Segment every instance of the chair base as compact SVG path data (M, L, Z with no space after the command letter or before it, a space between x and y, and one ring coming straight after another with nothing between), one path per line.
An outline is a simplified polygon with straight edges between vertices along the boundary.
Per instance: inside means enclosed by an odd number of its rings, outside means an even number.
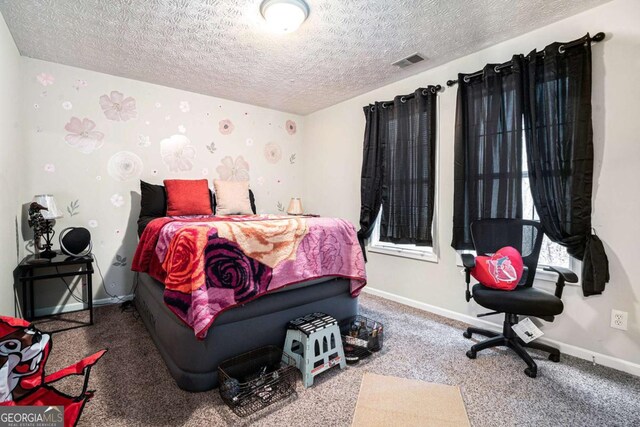
M537 376L537 365L526 351L526 348L532 348L550 353L548 359L554 362L559 362L560 358L560 351L553 347L540 343L535 342L525 343L519 338L511 328L513 325L518 323L518 315L506 314L503 329L503 333L499 333L474 327L470 327L462 334L466 338L471 338L473 334L476 334L488 337L488 339L473 345L466 355L471 359L475 359L478 352L488 348L500 346L504 346L512 349L520 358L524 360L528 367L524 371L527 376L534 378Z

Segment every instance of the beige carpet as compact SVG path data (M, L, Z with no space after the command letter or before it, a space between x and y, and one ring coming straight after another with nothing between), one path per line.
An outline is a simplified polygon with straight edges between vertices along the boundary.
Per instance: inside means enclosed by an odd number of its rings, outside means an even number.
M469 427L469 422L459 387L432 383L396 377L365 373L362 382L352 425L354 427L381 427L397 425L406 427L423 426Z
M247 419L241 419L224 405L217 390L201 393L188 393L177 387L140 319L131 311L121 312L117 305L96 309L96 325L57 334L53 337L53 350L47 367L49 372L68 365L101 348L108 347L109 351L93 370L89 387L96 390L95 397L86 406L79 426L252 426L347 427L351 425L363 376L367 372L460 387L471 425L480 426L635 426L640 426L640 381L635 377L565 355L558 364L547 361L545 354L533 351L533 356L539 366L538 378L532 379L524 375L525 364L509 350L491 350L481 352L476 360L469 360L464 353L474 341L462 338L463 324L363 293L360 298L362 314L383 322L385 327L384 348L371 358L342 370L334 368L316 377L312 387L305 389L298 379L297 398L271 407ZM73 394L82 387L81 381L63 381L59 386ZM87 312L68 315L78 319L86 318Z

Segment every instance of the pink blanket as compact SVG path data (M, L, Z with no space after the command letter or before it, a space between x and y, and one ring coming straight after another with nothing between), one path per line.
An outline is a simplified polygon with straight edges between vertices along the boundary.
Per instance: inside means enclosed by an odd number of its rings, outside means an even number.
M160 218L150 222L141 237L132 265L133 271L146 272L165 284L164 299L168 307L182 320L193 329L197 337L202 339L217 316L225 310L247 302L267 293L302 281L331 276L349 278L351 282L351 293L354 298L367 283L363 256L354 227L348 222L340 219L292 216L257 215L252 216L202 217L196 218L174 217Z

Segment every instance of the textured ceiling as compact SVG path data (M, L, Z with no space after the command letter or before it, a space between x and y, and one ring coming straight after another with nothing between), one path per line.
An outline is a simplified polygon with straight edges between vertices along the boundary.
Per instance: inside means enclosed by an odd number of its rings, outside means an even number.
M0 0L0 9L22 55L290 112L306 114L521 34L608 1L602 0L308 0L311 10L310 17L296 33L284 35L270 33L259 12L260 0ZM403 70L393 67L390 63L416 52L423 54L428 60Z

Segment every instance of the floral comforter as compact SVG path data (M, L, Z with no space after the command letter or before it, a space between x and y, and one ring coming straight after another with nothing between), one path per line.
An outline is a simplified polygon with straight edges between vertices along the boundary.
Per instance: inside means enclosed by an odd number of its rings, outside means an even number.
M199 339L203 339L216 317L225 310L247 302L267 293L299 282L329 276L337 276L351 279L351 293L354 298L367 283L363 256L354 227L349 222L339 219L295 216L255 215L251 216L201 217L171 217L159 218L150 222L141 236L132 265L134 271L145 272L165 284L164 303L183 321L192 328Z

